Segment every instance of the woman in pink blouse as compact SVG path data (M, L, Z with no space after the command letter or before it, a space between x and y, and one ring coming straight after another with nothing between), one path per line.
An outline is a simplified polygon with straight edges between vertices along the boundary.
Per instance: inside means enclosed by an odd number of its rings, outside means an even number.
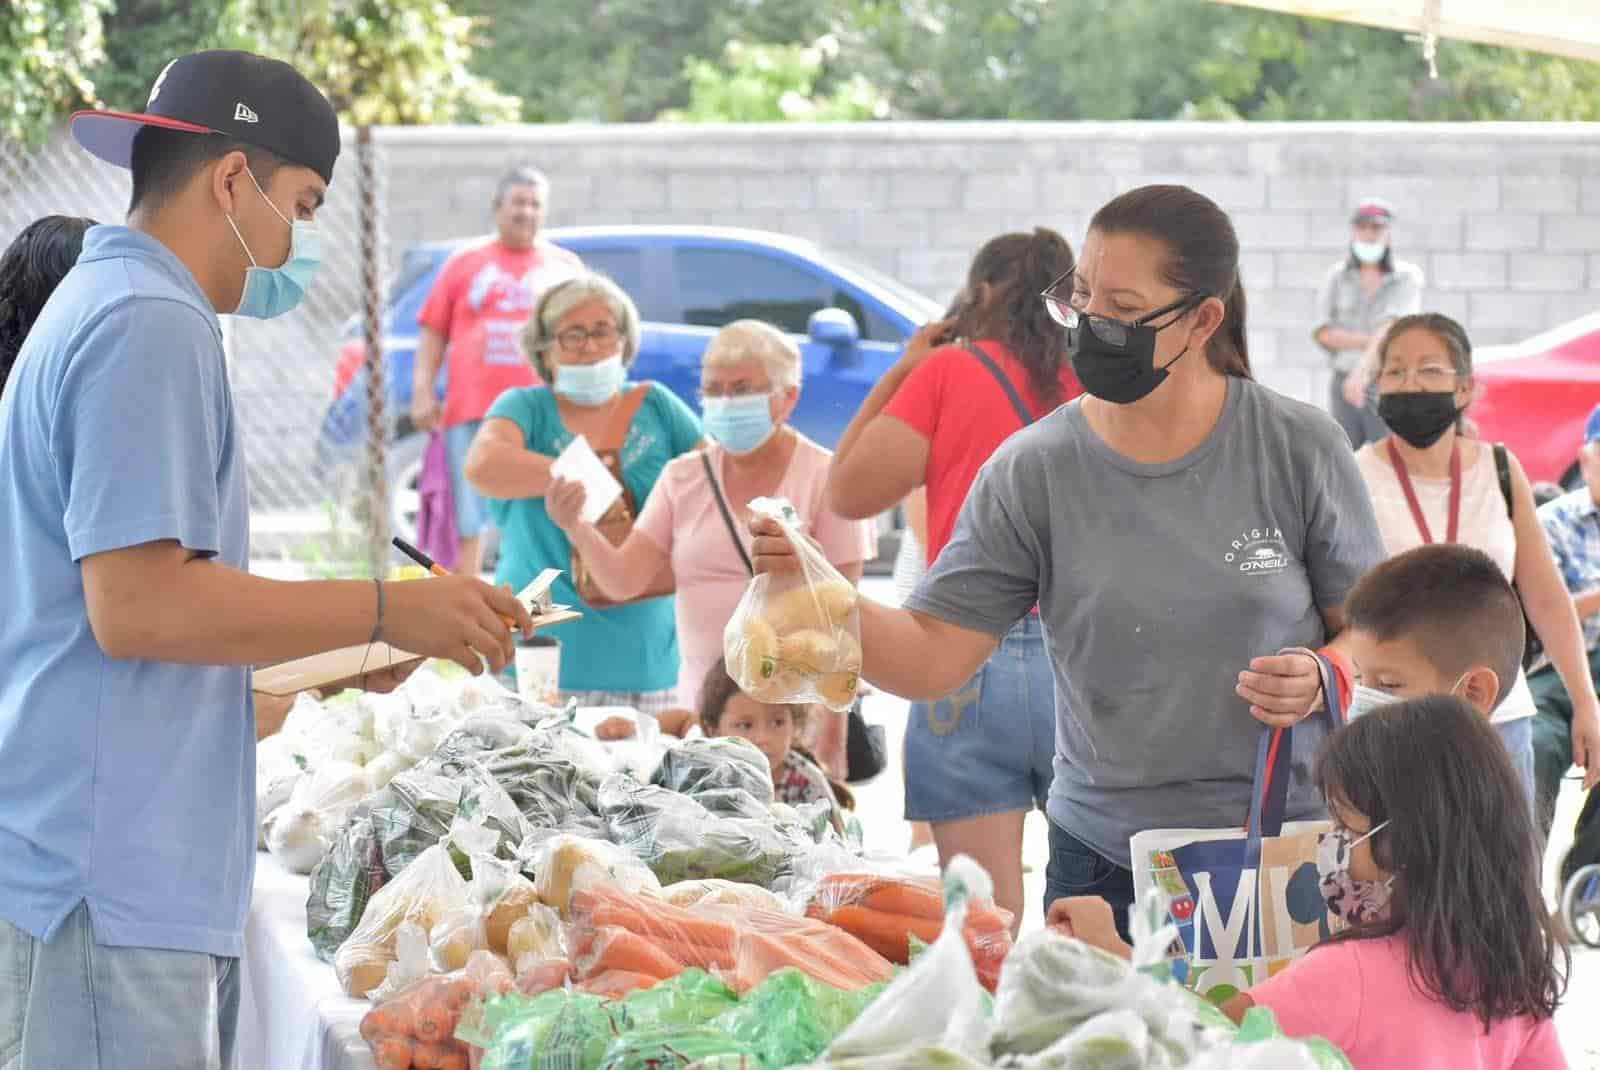
M825 489L832 453L788 425L801 390L801 353L784 333L761 321L739 320L724 327L712 338L703 358L701 389L704 426L712 446L671 461L652 491L629 538L618 548L579 516L584 493L580 485L557 479L546 496L548 512L582 554L599 585L615 600L637 595L670 562L677 581L676 612L681 659L678 696L681 707L697 709L701 683L723 652L723 631L749 581L749 501L759 497L782 497L791 502L831 563L854 583L875 546L870 522L844 520L827 506ZM719 493L729 512L724 518Z

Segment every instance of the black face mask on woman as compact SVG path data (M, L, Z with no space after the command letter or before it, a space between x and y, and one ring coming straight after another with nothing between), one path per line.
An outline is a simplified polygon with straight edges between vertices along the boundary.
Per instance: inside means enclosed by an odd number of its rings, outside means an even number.
M1385 424L1397 435L1414 448L1425 449L1437 442L1458 419L1460 412L1456 405L1454 391L1415 391L1379 395L1378 414Z
M1149 321L1174 312L1186 312L1207 299L1207 294L1198 291L1129 323L1081 312L1047 294L1047 307L1055 320L1066 328L1066 348L1074 372L1086 391L1094 397L1115 404L1131 404L1149 395L1169 376L1168 369L1187 352L1188 346L1164 366L1155 367L1154 354L1157 334L1182 319L1181 315L1168 323L1152 327Z

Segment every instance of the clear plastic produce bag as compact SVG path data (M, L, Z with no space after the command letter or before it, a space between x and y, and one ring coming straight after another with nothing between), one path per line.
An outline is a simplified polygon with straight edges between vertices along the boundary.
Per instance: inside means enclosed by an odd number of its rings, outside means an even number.
M724 632L724 651L730 676L749 697L775 704L818 702L839 713L848 710L856 699L862 662L858 597L855 586L837 571L800 529L800 519L789 502L763 498L751 502L751 513L776 520L794 547L801 567L791 575L761 574L752 579Z

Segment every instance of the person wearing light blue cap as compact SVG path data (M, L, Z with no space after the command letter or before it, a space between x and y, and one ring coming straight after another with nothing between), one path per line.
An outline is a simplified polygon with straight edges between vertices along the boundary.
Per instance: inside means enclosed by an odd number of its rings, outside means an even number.
M1540 507L1539 516L1564 583L1571 594L1582 628L1592 679L1600 686L1600 405L1596 406L1587 421L1577 455L1583 485ZM1549 835L1562 779L1574 762L1572 735L1573 702L1555 670L1541 654L1528 680L1537 708L1533 729L1538 815L1545 835ZM1574 849L1563 864L1563 880L1582 862L1600 862L1600 814L1593 793L1579 818Z

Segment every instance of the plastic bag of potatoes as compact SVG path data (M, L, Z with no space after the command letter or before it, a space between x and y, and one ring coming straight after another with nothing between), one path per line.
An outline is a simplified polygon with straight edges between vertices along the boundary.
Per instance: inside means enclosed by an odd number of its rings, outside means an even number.
M857 590L802 532L800 518L789 502L763 498L750 502L751 513L776 520L795 548L801 569L789 575L761 574L752 579L724 632L724 652L730 676L748 696L766 704L820 703L835 711L846 711L856 699L862 661Z

